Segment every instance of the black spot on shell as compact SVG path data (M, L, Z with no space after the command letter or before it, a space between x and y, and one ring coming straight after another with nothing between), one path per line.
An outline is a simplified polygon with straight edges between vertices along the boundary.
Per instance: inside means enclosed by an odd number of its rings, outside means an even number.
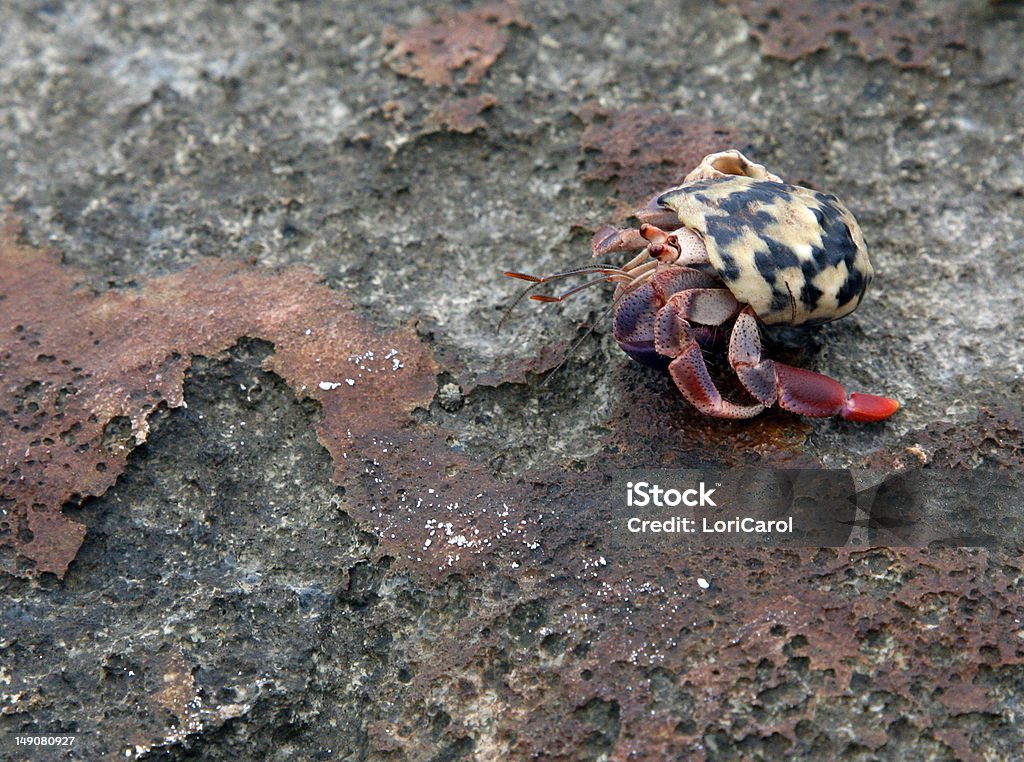
M811 246L811 258L802 262L801 267L804 276L808 278L813 278L822 271L835 265L829 261L829 256L827 248Z
M763 238L769 249L768 253L759 252L755 259L759 271L770 283L774 278L776 272L780 269L792 267L798 267L802 265L801 259L786 245L772 238ZM762 265L762 259L766 259L764 269ZM773 269L768 271L768 261Z
M775 259L771 251L757 251L754 256L754 263L761 277L769 283L773 283L778 269Z
M866 290L868 284L862 273L858 270L851 270L851 271L837 294L837 301L840 306L845 305L855 298L859 301L863 296Z
M817 306L819 300L823 293L821 289L818 288L806 280L800 292L800 300L808 312L812 312Z
M792 194L787 190L787 186L778 183L760 182L755 182L739 189L722 198L717 201L718 207L729 215L738 215L747 218L751 223L758 219L770 223L774 218L769 214L762 212L763 217L758 218L757 213L753 213L751 206L761 204L770 205L782 198L788 200L792 198ZM720 180L706 182L729 182L728 178Z
M742 236L746 228L742 220L730 218L716 218L713 223L709 221L709 233L713 229L713 238L719 249L726 249L730 246Z
M773 286L771 309L772 312L779 312L791 308L793 299L787 290L783 290Z
M740 271L735 262L734 258L726 252L720 252L720 256L722 263L719 274L727 284L736 280L740 277Z
M848 269L853 270L858 251L857 247L853 240L849 226L834 202L836 197L817 193L817 199L821 205L819 221L821 229L822 243L820 248L815 247L813 251L814 259L820 262L819 272L827 267L835 267L841 262L845 262Z
M801 288L799 296L801 302L805 307L808 312L813 312L818 305L818 301L823 294L822 290L813 285L812 281L823 269L821 260L816 255L813 259L802 262L801 270L803 275L803 285ZM815 249L815 253L821 250Z
M672 209L671 204L672 200L686 193L687 191L676 189L671 189L658 197L655 201L656 204L667 209Z

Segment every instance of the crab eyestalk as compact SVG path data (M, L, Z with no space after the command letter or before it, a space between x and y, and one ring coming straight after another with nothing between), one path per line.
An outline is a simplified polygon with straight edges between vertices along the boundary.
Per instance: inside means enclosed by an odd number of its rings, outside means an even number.
M677 262L681 254L678 237L651 224L645 223L639 227L640 234L648 243L646 251L649 256L667 265Z

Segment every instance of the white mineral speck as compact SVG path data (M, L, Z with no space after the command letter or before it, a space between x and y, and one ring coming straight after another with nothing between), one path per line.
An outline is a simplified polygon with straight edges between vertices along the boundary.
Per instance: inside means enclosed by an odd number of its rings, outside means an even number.
M354 386L355 382L355 380L351 378L346 378L345 381L350 387Z
M327 391L337 389L341 384L336 382L322 381L318 385L319 389Z
M710 585L706 579L702 578L698 578L697 581L698 586L703 589L709 589Z

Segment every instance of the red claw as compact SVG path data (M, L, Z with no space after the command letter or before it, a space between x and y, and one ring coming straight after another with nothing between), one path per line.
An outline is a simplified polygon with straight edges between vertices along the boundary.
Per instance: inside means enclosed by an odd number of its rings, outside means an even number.
M830 377L805 369L774 363L778 390L778 403L782 408L798 414L813 417L825 417L835 415L854 422L880 422L892 416L900 407L896 400L871 394L855 393L848 396L842 385Z
M900 407L899 402L890 398L868 394L858 393L853 393L846 402L840 415L845 419L857 422L877 422L885 420L895 413Z

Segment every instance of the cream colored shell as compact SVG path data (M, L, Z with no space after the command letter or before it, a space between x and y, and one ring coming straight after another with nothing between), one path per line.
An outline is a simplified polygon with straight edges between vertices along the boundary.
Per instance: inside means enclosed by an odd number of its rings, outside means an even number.
M734 150L706 157L685 184L662 195L657 203L676 212L682 224L702 236L712 265L740 303L749 304L765 323L794 325L827 322L850 314L859 304L873 275L862 232L852 214L835 196L784 183Z
M784 181L778 176L770 172L762 165L752 161L746 157L738 150L732 149L726 151L710 154L704 157L698 166L684 177L684 184L707 179L718 179L730 176L744 176L756 179L763 179L780 183Z

